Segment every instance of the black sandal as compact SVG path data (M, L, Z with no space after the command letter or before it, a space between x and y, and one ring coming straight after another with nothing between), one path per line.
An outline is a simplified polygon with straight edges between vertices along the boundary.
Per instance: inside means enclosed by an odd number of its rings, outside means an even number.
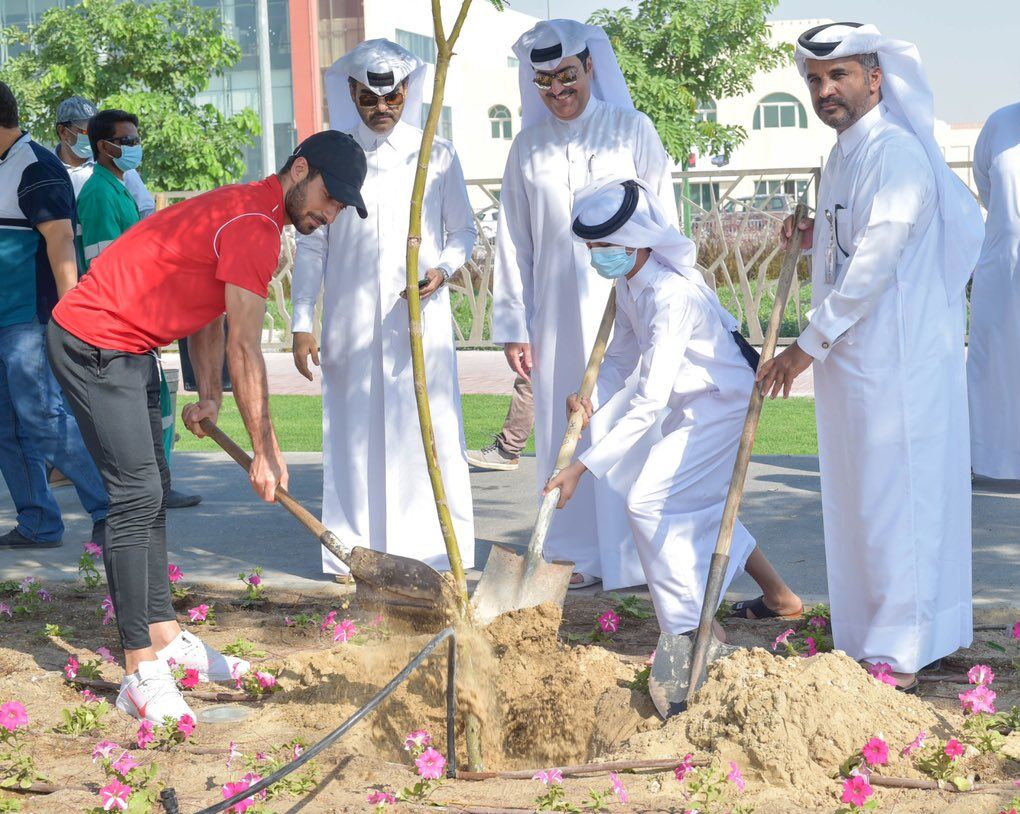
M733 604L729 617L753 621L777 618L788 619L797 619L803 615L803 606L794 614L782 614L778 613L767 606L763 595L753 600L741 600ZM749 612L754 616L748 616Z

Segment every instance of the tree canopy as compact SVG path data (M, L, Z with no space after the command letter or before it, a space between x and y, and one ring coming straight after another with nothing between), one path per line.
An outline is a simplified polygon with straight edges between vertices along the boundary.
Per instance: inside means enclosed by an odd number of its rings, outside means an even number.
M740 125L725 125L699 116L697 111L718 99L750 92L755 73L772 70L789 62L792 56L791 45L771 42L766 17L778 4L778 0L639 0L636 9L598 10L589 22L602 26L609 36L637 108L651 117L669 154L678 162L685 162L694 148L702 154L726 154L746 138L746 131Z
M41 140L55 141L54 119L57 103L71 95L81 95L103 108L119 108L138 115L145 153L140 172L150 187L162 190L204 190L239 179L245 170L242 146L253 144L253 136L260 132L259 118L251 108L227 117L210 104L196 105L194 97L207 88L211 78L222 74L242 57L239 44L224 34L218 11L196 7L187 0L155 0L149 4L115 0L84 0L75 6L48 9L38 24L22 31L10 28L0 34L8 43L20 43L29 47L0 67L0 78L10 86L19 102L22 124Z

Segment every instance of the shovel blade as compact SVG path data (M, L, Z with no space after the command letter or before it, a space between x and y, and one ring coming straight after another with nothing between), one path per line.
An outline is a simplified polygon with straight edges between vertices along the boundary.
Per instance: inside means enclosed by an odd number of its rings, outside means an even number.
M456 596L450 583L437 571L424 563L410 558L379 552L363 547L356 547L351 550L348 565L355 580L356 594L360 605L371 609L396 611L408 614L421 614L425 617L434 617L437 623L454 616L457 608Z
M493 544L484 570L472 597L473 617L478 624L487 625L500 615L515 610L532 607L548 602L563 606L574 564L570 562L559 562L549 563L540 558L529 566L527 558L511 548L498 544Z
M691 664L694 647L693 634L672 634L662 633L659 638L649 680L649 693L658 712L665 719L686 710L686 699L692 679L698 687L706 678L708 664L735 652L738 648L721 642L711 635L705 667L697 677L691 677Z

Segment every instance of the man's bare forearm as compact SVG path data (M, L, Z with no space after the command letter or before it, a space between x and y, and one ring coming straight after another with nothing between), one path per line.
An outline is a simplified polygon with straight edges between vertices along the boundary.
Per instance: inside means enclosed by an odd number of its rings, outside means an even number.
M249 344L232 336L227 346L228 362L236 404L252 442L256 454L279 449L270 417L268 397L268 384L265 363L260 346Z
M188 352L195 375L200 400L213 400L219 406L222 400L222 372L225 354L224 317L221 316L188 338Z
M78 283L78 266L73 233L70 221L51 221L40 225L40 231L44 237L48 259L52 270L59 300Z

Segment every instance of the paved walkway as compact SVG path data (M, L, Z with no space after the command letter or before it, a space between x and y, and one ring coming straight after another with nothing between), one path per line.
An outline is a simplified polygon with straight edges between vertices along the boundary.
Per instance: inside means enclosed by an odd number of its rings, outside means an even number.
M176 453L173 478L177 488L205 495L200 507L169 512L170 561L180 564L189 581L235 584L238 571L260 564L268 587L334 591L337 587L321 575L319 546L282 508L257 501L240 469L222 453ZM807 602L826 600L817 459L813 457L770 456L753 459L740 516L775 565ZM1020 546L1016 545L1020 513L1020 482L978 481L974 493L974 593L977 607L1016 604L1020 575ZM476 518L475 563L481 569L494 541L525 549L534 519L535 459L525 456L520 469L512 473L472 472L471 478ZM63 487L56 492L68 526L63 547L22 555L0 550L0 579L20 579L30 573L44 580L74 580L81 546L91 530L72 488ZM318 516L321 504L321 455L317 453L287 453L291 477L290 491ZM8 493L0 489L0 531L10 528L16 519ZM753 584L745 574L734 583L732 596L755 596Z
M462 394L489 394L510 395L515 376L508 367L502 352L495 350L458 350L458 378ZM298 373L293 363L292 354L284 352L265 353L270 392L276 395L321 395L321 383L318 370L313 367L315 380L310 382ZM812 372L810 368L796 381L792 395L813 397L813 381ZM167 353L163 355L164 366L169 369L178 369L180 365L179 355Z

